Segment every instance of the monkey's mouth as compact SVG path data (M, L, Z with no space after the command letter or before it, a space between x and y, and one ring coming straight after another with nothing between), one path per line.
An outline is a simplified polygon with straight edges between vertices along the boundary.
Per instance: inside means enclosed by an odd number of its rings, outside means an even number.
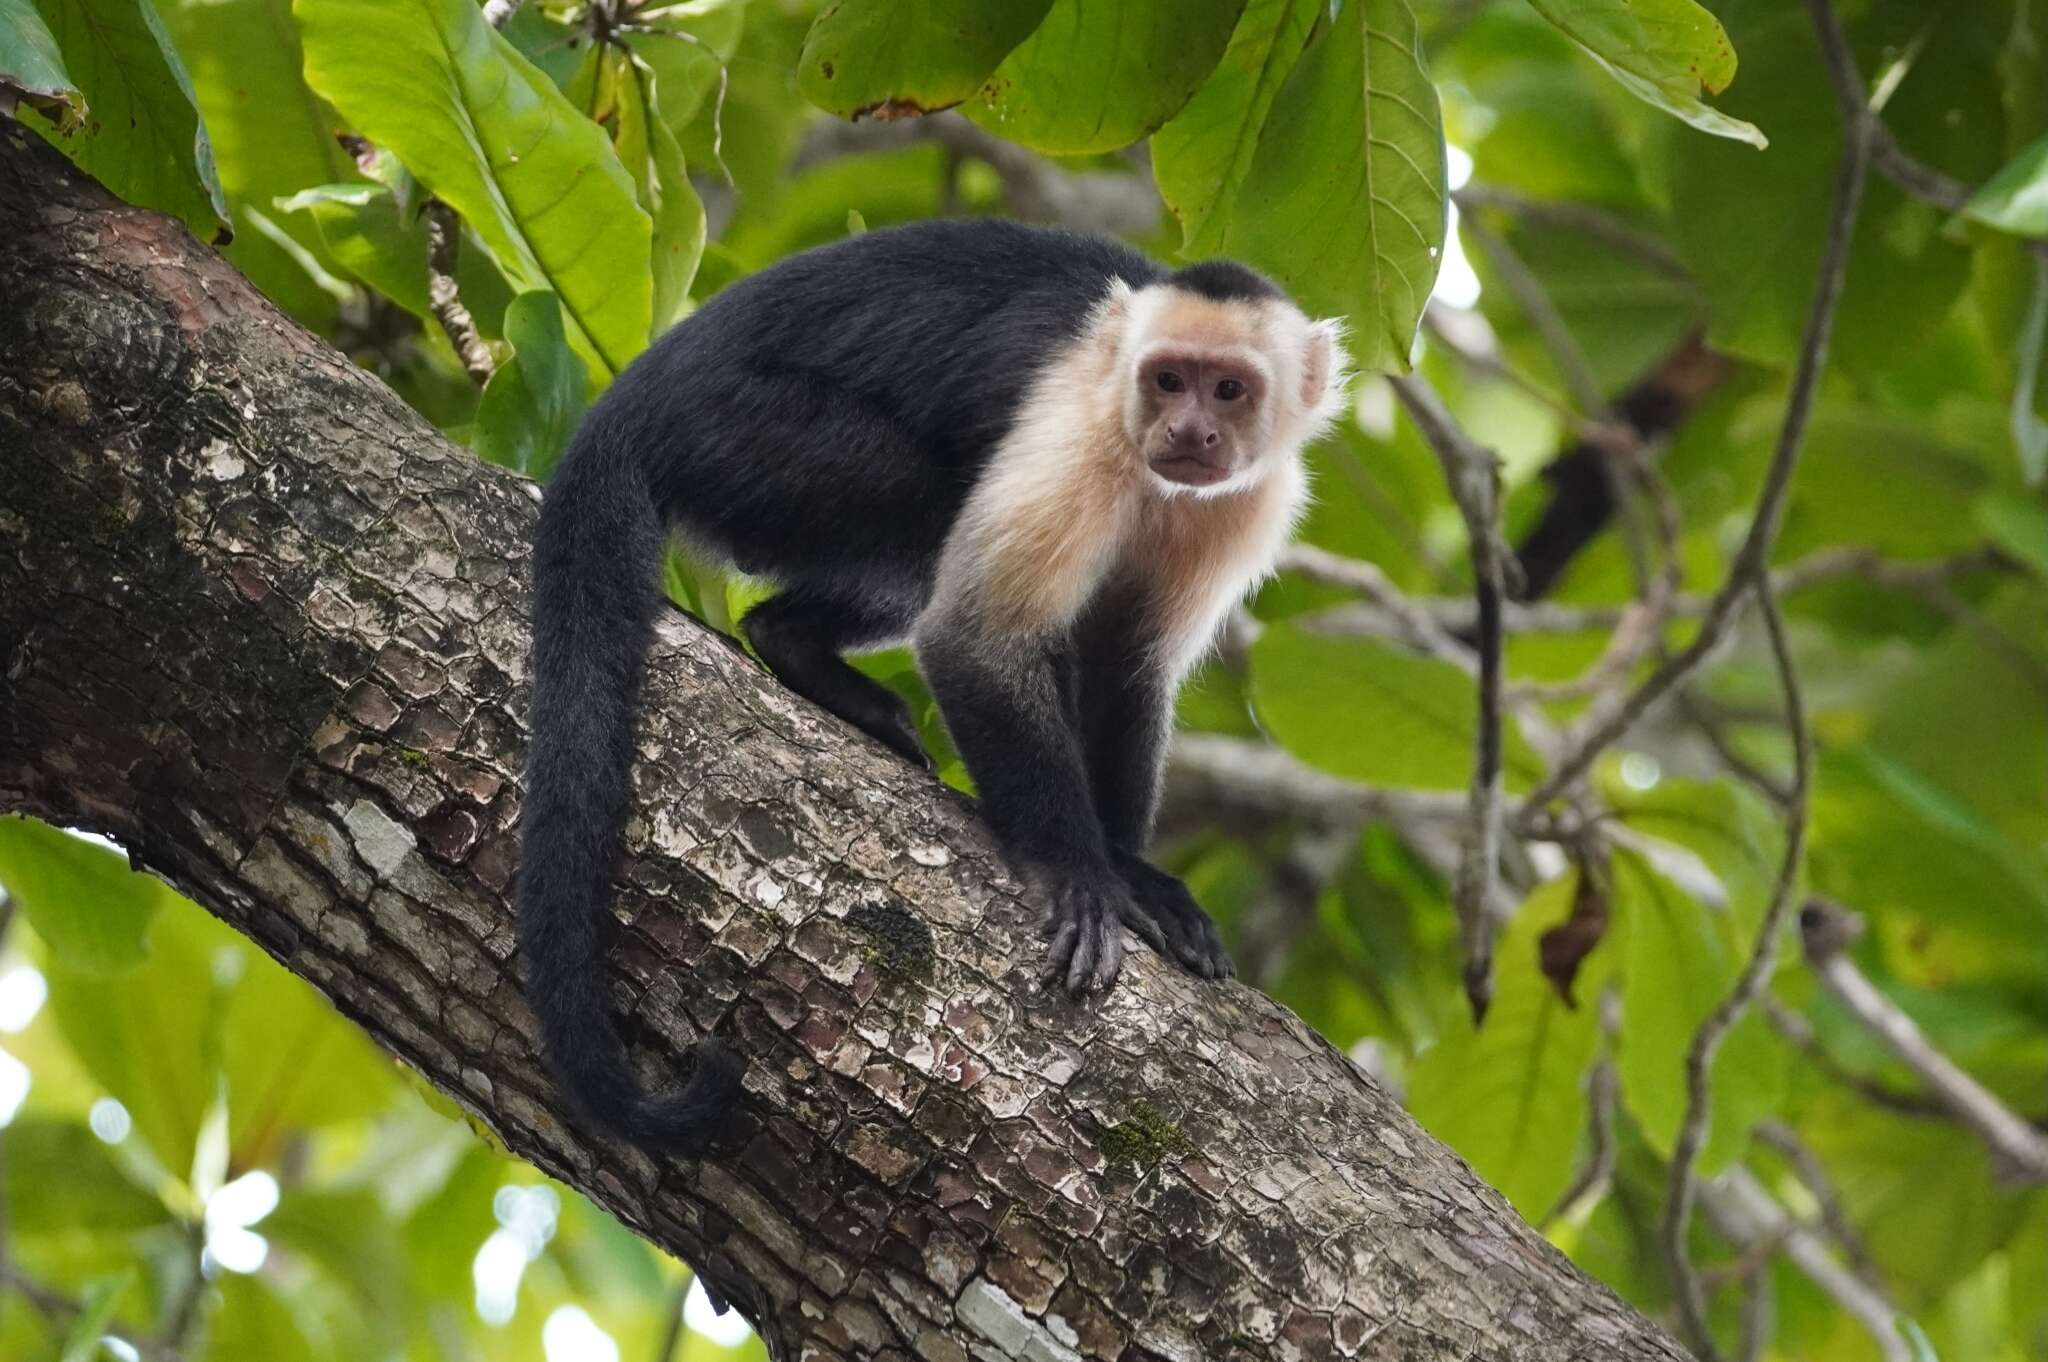
M1235 471L1229 464L1214 463L1193 454L1181 454L1152 458L1149 466L1155 474L1171 482L1191 486L1211 486L1227 478Z

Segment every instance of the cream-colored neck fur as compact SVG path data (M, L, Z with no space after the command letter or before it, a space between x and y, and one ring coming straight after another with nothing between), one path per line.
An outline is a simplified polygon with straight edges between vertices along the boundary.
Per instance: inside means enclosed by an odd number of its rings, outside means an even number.
M1000 639L1042 638L1068 628L1104 586L1135 587L1145 594L1149 627L1163 667L1176 682L1200 657L1232 604L1269 573L1308 499L1301 448L1324 430L1342 406L1343 366L1333 327L1310 322L1285 304L1220 304L1162 287L1133 292L1119 283L1102 304L1085 335L1040 374L1014 426L970 497L943 553L931 609L976 618L984 635ZM1272 444L1252 468L1211 496L1177 494L1153 475L1128 434L1124 406L1134 343L1163 337L1257 348L1275 371Z

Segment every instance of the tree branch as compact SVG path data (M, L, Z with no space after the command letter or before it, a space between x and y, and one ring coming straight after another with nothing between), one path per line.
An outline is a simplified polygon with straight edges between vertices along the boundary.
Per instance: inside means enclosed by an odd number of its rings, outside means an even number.
M698 1164L658 1161L575 1126L543 1071L521 985L508 899L527 696L527 567L535 489L444 441L379 383L285 319L174 222L112 201L31 133L0 126L0 808L99 829L304 977L522 1155L690 1263L757 1326L775 1359L885 1357L1328 1359L1370 1351L1430 1362L1485 1356L1680 1361L1671 1339L1570 1265L1354 1066L1288 1013L1242 984L1203 984L1135 951L1116 992L1090 1007L1036 991L1036 916L969 805L766 679L749 661L679 613L661 623L650 652L608 981L629 1042L650 1079L713 1030L750 1058L745 1109L729 1153Z
M1823 899L1812 899L1801 912L1802 939L1808 963L1830 995L1882 1041L1926 1086L1928 1093L1984 1142L2004 1176L2026 1183L2048 1182L2048 1136L2015 1112L1930 1043L1912 1018L1882 993L1856 965L1844 948L1862 931L1860 917Z
M428 248L427 276L430 307L469 377L480 389L495 371L495 362L466 306L462 303L455 275L461 238L461 225L452 208L438 199L429 199L422 210Z
M1474 574L1478 684L1475 754L1468 794L1464 839L1452 885L1452 901L1461 927L1464 989L1475 1022L1483 1019L1492 998L1492 960L1496 919L1490 907L1497 893L1502 834L1504 721L1501 611L1515 571L1501 535L1497 462L1491 452L1478 446L1459 428L1433 389L1419 375L1392 379L1394 389L1438 459L1449 490L1466 523Z
M1778 942L1788 919L1802 865L1807 834L1812 748L1802 694L1781 617L1767 579L1760 572L1753 580L1782 691L1794 756L1793 780L1784 812L1787 824L1786 841L1768 905L1749 958L1726 998L1706 1017L1693 1036L1686 1055L1687 1098L1671 1161L1662 1228L1663 1247L1675 1282L1680 1315L1696 1353L1706 1362L1715 1362L1718 1353L1707 1322L1705 1296L1689 1254L1688 1241L1691 1214L1698 1189L1696 1163L1706 1144L1711 1113L1711 1065L1722 1041L1767 986L1777 958Z

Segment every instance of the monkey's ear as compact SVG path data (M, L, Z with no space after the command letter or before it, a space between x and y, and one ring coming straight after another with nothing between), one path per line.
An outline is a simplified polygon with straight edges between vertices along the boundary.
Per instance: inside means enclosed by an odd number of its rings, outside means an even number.
M1349 376L1349 357L1343 347L1344 323L1341 319L1322 319L1309 323L1304 356L1302 400L1306 410L1320 414L1324 407L1338 397Z

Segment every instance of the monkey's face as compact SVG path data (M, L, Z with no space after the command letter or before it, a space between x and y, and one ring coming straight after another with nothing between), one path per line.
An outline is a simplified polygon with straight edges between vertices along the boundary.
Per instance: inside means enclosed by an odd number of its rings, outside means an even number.
M1269 382L1263 370L1240 351L1163 346L1148 353L1138 366L1133 437L1152 474L1176 489L1218 490L1251 467L1265 443Z

